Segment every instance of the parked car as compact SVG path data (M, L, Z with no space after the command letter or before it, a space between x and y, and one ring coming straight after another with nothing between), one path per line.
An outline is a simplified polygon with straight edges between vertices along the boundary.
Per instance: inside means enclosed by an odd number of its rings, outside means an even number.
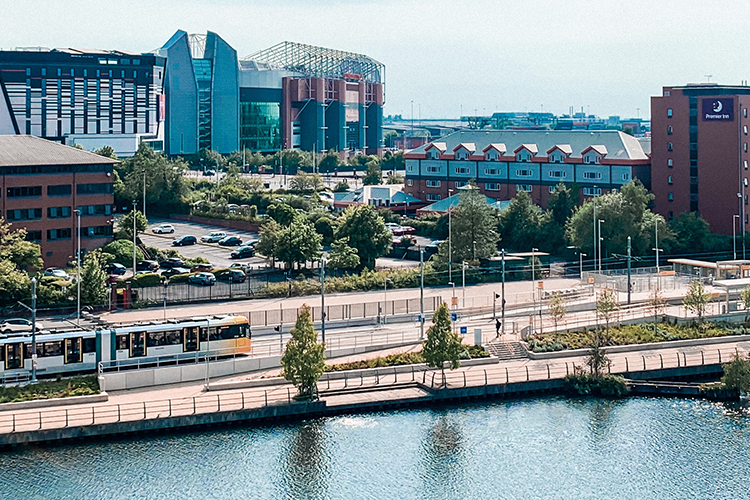
M21 318L11 318L3 321L0 325L0 333L7 335L12 334L31 332L32 328L32 322L29 320ZM41 322L37 321L36 324L36 329L38 333L45 328Z
M191 275L188 279L188 283L206 286L210 286L214 285L216 281L216 277L211 273L205 272L202 272Z
M160 224L160 225L153 228L152 227L152 232L156 234L171 234L175 232L175 231L174 227L170 224Z
M206 170L203 172L203 176L212 176L216 174L216 171L212 170Z
M126 267L121 264L117 263L112 263L107 265L104 269L107 274L112 275L124 275L126 271Z
M191 235L187 235L176 238L172 243L173 246L184 246L193 245L197 243L196 237Z
M159 269L159 263L153 260L144 260L136 263L136 271L142 271L151 272L155 271Z
M209 272L213 270L213 266L211 264L203 263L199 263L191 268L191 272Z
M224 246L239 246L242 244L242 240L239 237L235 236L226 236L218 242L219 245Z
M169 278L176 275L183 274L188 274L192 271L188 268L175 266L162 272L161 275L166 278Z
M222 281L234 283L243 283L247 280L246 275L242 270L238 270L229 269L216 274L216 279Z
M160 262L158 266L162 269L170 269L174 267L187 267L182 259L176 257L172 257Z
M229 269L234 269L239 270L245 273L246 274L248 274L250 270L250 266L249 265L245 263L235 262L235 263L230 264Z
M230 257L233 259L239 259L253 257L255 254L255 249L251 246L242 246L237 249L231 252Z
M214 243L218 242L227 236L225 232L219 231L213 231L201 237L202 242L210 243Z
M45 276L52 276L58 278L64 279L65 280L69 280L70 278L69 274L65 270L58 268L47 268L44 273Z

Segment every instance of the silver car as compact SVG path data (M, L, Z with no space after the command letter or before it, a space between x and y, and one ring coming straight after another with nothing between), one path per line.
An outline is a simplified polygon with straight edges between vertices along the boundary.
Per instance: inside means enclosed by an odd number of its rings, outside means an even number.
M28 333L32 332L32 322L29 320L21 318L11 318L13 319L8 319L0 323L0 333L7 335L11 334ZM44 329L43 323L36 321L36 330L39 332Z

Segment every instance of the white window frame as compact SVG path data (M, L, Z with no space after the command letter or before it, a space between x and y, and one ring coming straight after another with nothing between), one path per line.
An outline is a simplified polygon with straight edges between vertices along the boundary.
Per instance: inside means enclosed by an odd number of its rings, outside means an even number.
M491 183L485 183L485 190L490 191L499 191L500 189L500 184L498 183L493 182Z
M516 190L517 192L524 191L528 193L532 193L533 191L533 186L530 184L517 184L516 186Z
M431 188L437 188L441 187L441 181L439 180L427 180L426 183L426 187Z

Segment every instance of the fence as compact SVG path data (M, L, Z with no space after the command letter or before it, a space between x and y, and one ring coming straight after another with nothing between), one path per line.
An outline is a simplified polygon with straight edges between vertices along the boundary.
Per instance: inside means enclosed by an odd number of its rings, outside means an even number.
M293 405L295 389L287 384L264 388L259 388L185 398L115 404L96 405L68 408L50 408L37 411L0 412L0 433L8 433L80 426L85 426L235 411L256 410L275 405ZM520 365L499 364L467 367L453 371L446 371L444 381L440 371L399 371L395 367L392 374L365 374L361 372L342 379L329 379L319 382L318 388L325 400L327 392L335 396L337 391L358 387L386 388L390 385L397 389L407 383L419 383L433 390L475 387L500 386L515 383L560 379L573 372L585 362L581 359L575 360L549 362L533 361ZM731 346L722 348L692 348L669 352L644 351L644 353L614 353L609 355L608 373L626 375L646 371L720 364L728 362L736 356L747 354L747 350ZM334 407L337 402L327 399L328 407Z
M686 289L692 279L688 276L678 275L667 275L667 276L656 274L656 268L634 268L631 272L631 293L648 292L658 289L664 291L679 290ZM603 271L601 273L588 271L583 273L583 282L590 282L592 279L595 287L603 287L615 289L617 292L627 293L628 287L627 270L618 269Z

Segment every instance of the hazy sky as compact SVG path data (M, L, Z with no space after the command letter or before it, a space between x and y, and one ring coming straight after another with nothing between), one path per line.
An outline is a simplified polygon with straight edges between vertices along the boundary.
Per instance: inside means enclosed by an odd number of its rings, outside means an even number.
M750 2L697 0L474 0L218 0L208 1L186 0L0 0L0 47L7 49L19 46L75 47L148 51L161 46L178 29L204 34L208 29L221 35L243 56L287 40L368 54L386 65L386 114L401 114L410 118L413 100L415 119L421 106L421 117L458 117L462 107L464 114L503 111L551 111L561 115L573 106L601 116L616 115L648 117L650 96L660 94L661 86L706 81L705 74L712 74L711 81L733 85L749 78L747 48L750 37Z

